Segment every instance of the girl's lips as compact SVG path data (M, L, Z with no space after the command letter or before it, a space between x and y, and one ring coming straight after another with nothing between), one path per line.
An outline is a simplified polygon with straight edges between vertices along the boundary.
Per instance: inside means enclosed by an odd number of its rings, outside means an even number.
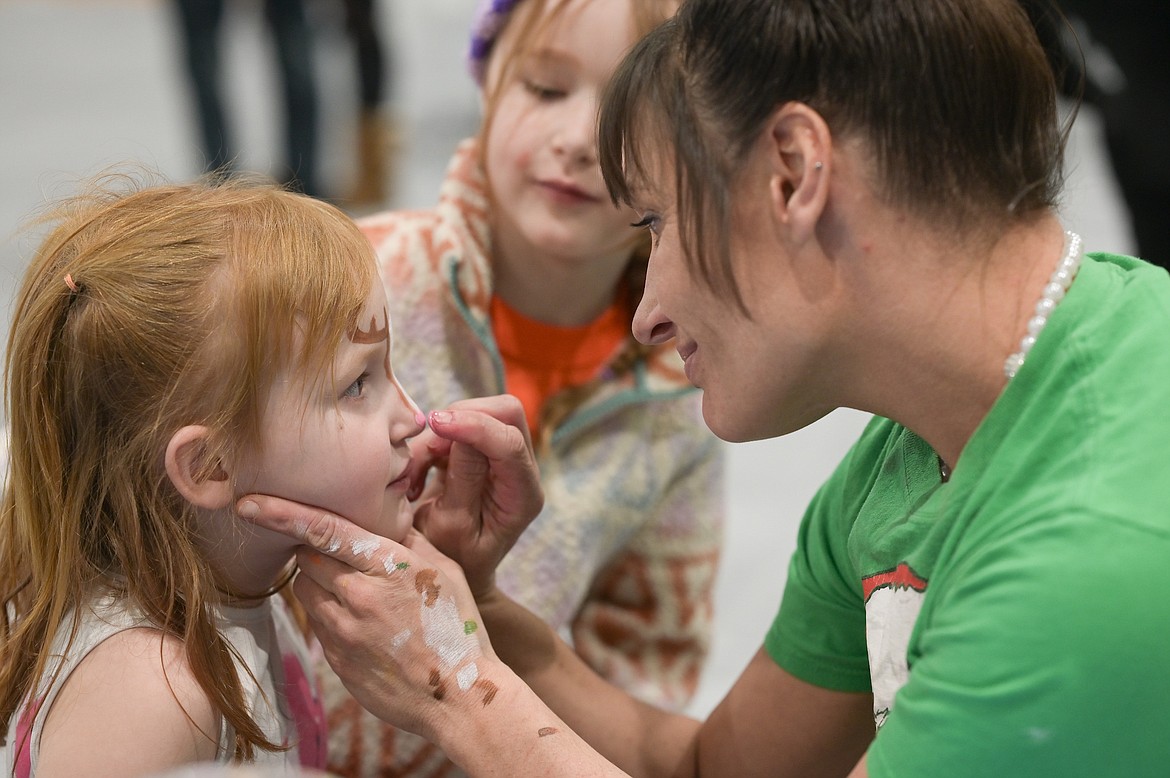
M399 476L394 479L387 484L387 489L402 489L404 490L409 487L411 481L410 476L410 470L408 466L401 472Z
M589 193L577 186L568 182L545 180L538 184L556 199L565 201L578 202L599 202L599 198L595 197Z

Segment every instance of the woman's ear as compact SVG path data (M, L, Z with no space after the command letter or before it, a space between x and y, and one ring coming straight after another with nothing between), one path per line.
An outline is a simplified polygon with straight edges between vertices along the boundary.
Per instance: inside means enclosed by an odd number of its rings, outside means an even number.
M772 208L778 219L787 226L789 238L801 244L813 237L816 225L825 209L829 194L829 185L832 160L832 138L827 124L819 113L804 103L789 102L777 109L768 125L768 140L773 169L771 184Z
M224 509L234 501L230 480L219 459L208 462L210 430L205 426L189 425L176 431L168 443L165 455L165 466L168 477L182 497L196 507L212 510Z

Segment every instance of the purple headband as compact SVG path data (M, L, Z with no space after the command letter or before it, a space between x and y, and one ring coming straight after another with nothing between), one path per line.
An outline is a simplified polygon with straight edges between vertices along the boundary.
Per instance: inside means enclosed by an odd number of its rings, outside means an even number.
M487 61L498 36L505 25L511 13L521 0L479 0L473 16L470 45L468 52L468 68L476 83L483 86Z

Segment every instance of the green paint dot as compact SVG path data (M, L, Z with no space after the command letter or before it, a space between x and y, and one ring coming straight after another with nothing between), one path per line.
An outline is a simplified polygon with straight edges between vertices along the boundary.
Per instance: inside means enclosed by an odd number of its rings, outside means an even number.
M469 620L464 622L464 629L465 635L469 635L477 631L478 627L477 623Z
M400 562L395 565L396 569L400 570L404 570L410 567L409 563L405 562Z

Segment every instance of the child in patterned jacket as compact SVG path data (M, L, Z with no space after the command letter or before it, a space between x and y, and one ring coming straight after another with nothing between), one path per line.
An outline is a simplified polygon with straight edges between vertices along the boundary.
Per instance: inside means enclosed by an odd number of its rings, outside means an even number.
M389 295L401 378L424 408L439 408L464 398L509 392L521 399L537 446L546 506L498 569L500 587L572 639L575 649L601 674L653 703L678 709L694 692L708 645L723 515L723 447L703 423L700 394L689 384L673 346L643 347L630 335L631 319L643 290L649 235L635 228L638 214L614 206L605 189L596 157L595 122L600 93L624 50L673 11L675 3L648 0L496 0L480 4L473 28L470 69L483 90L484 120L478 136L459 145L449 166L436 208L413 212L385 212L358 221L373 244ZM344 776L457 773L438 749L407 733L396 732L361 709L323 662L319 664L330 724L330 769Z
M0 734L0 765L5 776L144 775L194 761L246 762L262 767L325 767L325 717L305 639L281 598L273 597L293 576L295 542L238 521L234 502L243 491L264 491L328 507L387 537L403 538L411 524L407 439L421 431L422 416L391 375L386 304L367 240L341 211L311 198L248 182L128 187L111 180L64 204L26 276L16 304L6 366L10 464L0 520Z

